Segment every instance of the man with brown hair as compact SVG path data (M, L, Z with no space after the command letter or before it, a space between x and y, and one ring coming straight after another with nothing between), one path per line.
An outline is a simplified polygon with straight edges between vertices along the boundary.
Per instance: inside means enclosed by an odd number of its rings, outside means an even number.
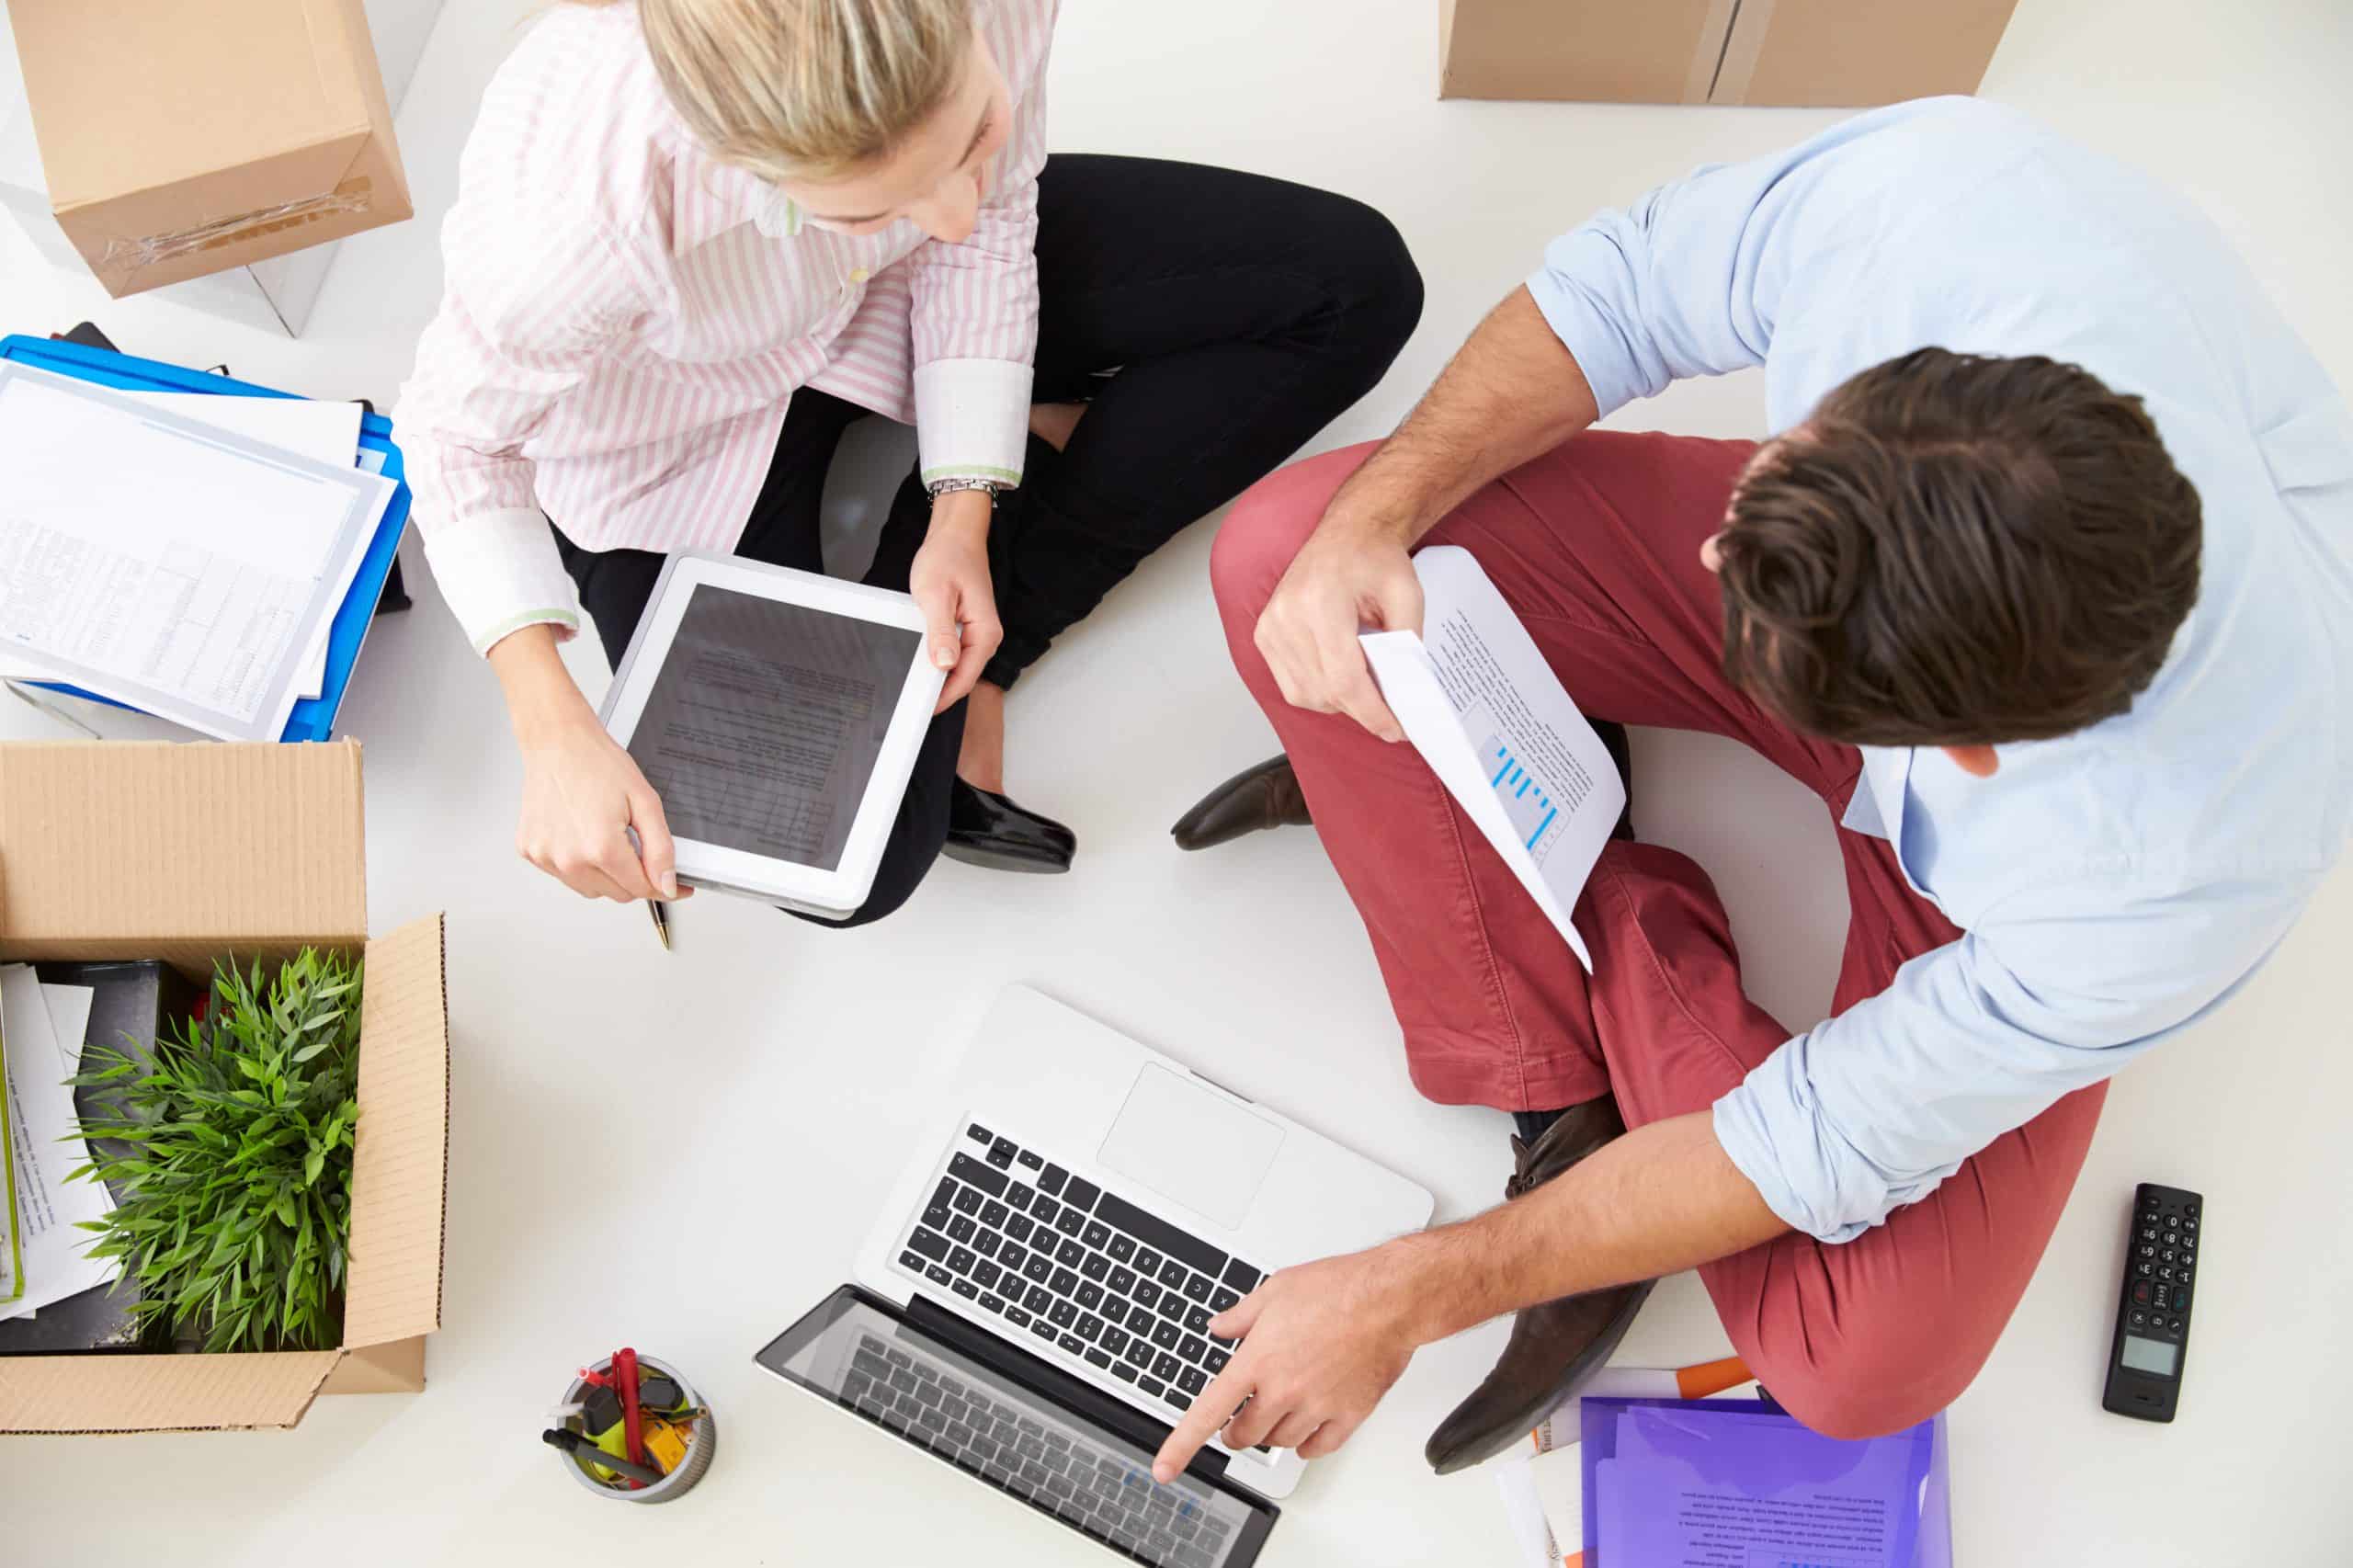
M1189 847L1309 813L1367 925L1423 1093L1516 1113L1511 1202L1470 1221L1278 1273L1212 1327L1244 1343L1162 1453L1167 1470L1211 1434L1324 1453L1345 1441L1424 1342L1516 1311L1503 1360L1429 1440L1441 1472L1500 1451L1611 1351L1654 1278L1696 1267L1736 1348L1792 1413L1836 1436L1893 1431L1948 1404L1982 1366L2029 1278L2082 1164L2109 1074L2230 995L2268 955L2346 845L2353 801L2353 430L2343 400L2208 224L2144 178L1992 105L1938 99L1860 116L1783 154L1699 172L1559 238L1388 442L1303 461L1244 497L1218 540L1212 571L1235 660L1288 755L1228 783L1178 825ZM1590 977L1401 734L1361 657L1359 627L1418 628L1422 600L1407 551L1422 542L1467 547L1588 714L1737 736L1818 793L1837 820L1852 916L1833 1017L1794 1035L1744 997L1725 914L1695 864L1625 832L1603 852L1574 914L1593 952ZM1773 438L1760 444L1585 429L1677 377L1763 366Z

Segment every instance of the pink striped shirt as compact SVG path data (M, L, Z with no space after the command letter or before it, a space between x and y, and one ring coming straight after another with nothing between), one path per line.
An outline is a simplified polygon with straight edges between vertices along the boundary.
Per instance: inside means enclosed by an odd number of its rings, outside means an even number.
M868 235L837 234L806 225L779 190L701 151L667 102L631 6L560 6L526 38L494 76L460 162L460 196L444 226L445 292L394 415L436 581L479 652L529 623L578 630L577 600L541 513L585 549L733 549L765 477L792 392L812 386L916 426L925 476L1020 477L1036 331L1036 177L1044 161L1043 81L1058 0L977 0L980 17L1016 107L974 233L956 244L932 241L906 220Z

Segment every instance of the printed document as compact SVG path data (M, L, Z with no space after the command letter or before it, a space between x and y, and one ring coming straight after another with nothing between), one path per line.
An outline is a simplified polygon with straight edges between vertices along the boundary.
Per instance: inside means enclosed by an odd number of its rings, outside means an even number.
M16 1138L5 1027L0 1028L0 1314L13 1315L9 1308L23 1295L21 1237L16 1197Z
M1921 1500L1933 1453L1933 1434L1925 1426L1886 1438L1854 1442L1819 1437L1780 1415L1725 1416L1698 1421L1673 1410L1637 1408L1623 1413L1614 1456L1595 1464L1597 1561L1657 1568L1714 1568L1718 1564L1790 1563L1811 1568L1915 1568L1919 1552Z
M890 729L900 687L921 639L916 631L705 585L695 587L627 747L661 799L673 834L752 854L831 870L837 869Z
M363 410L358 403L196 392L129 392L124 394L150 407L184 415L323 463L338 466L351 463L358 453ZM308 699L320 696L324 687L328 628L323 626L306 660L299 697ZM372 540L383 506L378 505L366 532ZM394 486L383 486L383 502L388 504ZM380 472L382 454L370 453Z
M305 668L355 574L392 487L344 459L331 466L96 387L17 366L0 366L0 650L48 673L205 733L237 739L276 739L306 682Z
M86 1142L79 1136L74 1096L60 1069L69 1058L78 1062L82 1043L57 1040L49 998L29 965L0 966L0 1047L7 1055L8 1122L23 1294L0 1308L0 1319L18 1316L114 1279L120 1267L115 1259L90 1259L85 1253L97 1237L80 1227L110 1212L112 1200L103 1183L91 1178L68 1183L66 1176L88 1159ZM76 1011L86 1020L89 1001L85 992Z
M1366 632L1360 640L1383 697L1416 749L1543 911L1589 973L1593 960L1569 914L1626 803L1624 786L1601 738L1585 720L1518 619L1470 552L1457 546L1424 549L1413 559L1425 596L1424 631Z

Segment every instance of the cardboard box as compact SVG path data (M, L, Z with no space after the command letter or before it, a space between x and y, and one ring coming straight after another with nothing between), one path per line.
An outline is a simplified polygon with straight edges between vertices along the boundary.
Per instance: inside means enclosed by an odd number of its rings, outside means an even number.
M336 237L408 217L410 205L391 122L439 12L439 0L231 0L217 7L177 6L167 0L4 0L10 28L0 47L0 206L6 206L51 263L96 274L115 296L168 287L175 301L266 329L299 335L322 286ZM132 53L100 46L98 40L127 35L154 40ZM110 16L137 18L132 32L107 31ZM352 210L364 179L369 210ZM200 51L185 45L189 32L208 40Z
M1440 97L1864 108L1927 96L1974 93L2007 24L2017 0L1440 0Z
M357 745L76 743L0 744L0 961L130 957L165 958L192 978L208 980L216 957L284 959L308 944L365 951L350 1248L341 1348L281 1354L60 1356L0 1358L0 1433L111 1432L293 1426L318 1394L416 1391L424 1386L425 1336L439 1327L449 1070L440 915L372 939L367 935L360 749Z

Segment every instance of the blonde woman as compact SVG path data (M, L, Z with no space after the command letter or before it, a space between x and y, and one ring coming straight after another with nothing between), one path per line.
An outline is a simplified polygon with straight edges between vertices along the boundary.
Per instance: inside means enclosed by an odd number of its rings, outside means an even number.
M1004 697L1023 669L1161 543L1273 468L1378 380L1418 319L1420 282L1392 227L1356 202L1274 180L1169 162L1046 154L1042 94L1055 0L646 0L558 6L499 69L462 158L460 197L444 230L447 291L398 410L429 558L441 590L502 685L525 766L517 848L579 893L623 900L676 896L663 806L628 755L607 737L556 654L585 610L610 657L625 647L667 551L697 547L819 570L818 502L838 437L868 412L915 425L920 457L884 524L869 582L913 593L948 685L861 923L898 907L940 852L1006 869L1064 870L1075 846L1069 829L1006 798Z

